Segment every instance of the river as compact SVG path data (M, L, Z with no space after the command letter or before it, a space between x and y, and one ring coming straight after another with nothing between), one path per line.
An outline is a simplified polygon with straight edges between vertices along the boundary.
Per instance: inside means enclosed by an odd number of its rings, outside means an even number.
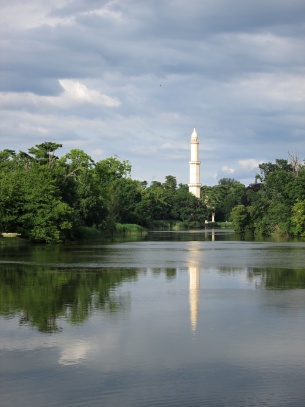
M231 231L217 230L182 232L152 232L138 239L107 242L87 242L65 245L0 244L0 403L2 407L40 406L107 407L155 407L244 406L293 407L304 406L305 392L305 242L298 240L241 240Z

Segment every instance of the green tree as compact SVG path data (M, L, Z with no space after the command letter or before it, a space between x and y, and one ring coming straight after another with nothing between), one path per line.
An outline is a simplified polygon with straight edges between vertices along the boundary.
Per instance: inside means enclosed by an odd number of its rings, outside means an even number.
M36 145L36 148L29 149L30 154L22 152L17 154L12 151L5 151L0 154L1 159L0 210L1 217L0 224L2 230L18 232L24 236L36 241L51 242L55 242L64 239L69 235L73 220L73 210L62 199L56 179L54 169L57 164L57 159L54 153L57 147L62 146L54 143L44 143L41 145Z
M219 180L218 185L212 187L204 186L202 188L202 193L203 199L206 205L209 209L209 219L211 216L211 212L216 212L216 221L228 221L232 210L236 205L241 204L243 197L245 193L245 186L238 181L231 178L223 178Z
M292 215L291 220L293 233L296 235L305 236L305 200L303 200L295 203L292 208Z
M136 209L139 202L141 202L143 188L140 182L129 178L120 178L113 181L113 189L112 196L114 200L113 206L115 207L117 221L121 223L130 223L143 224Z
M45 143L35 145L35 147L33 147L28 150L30 154L34 156L36 162L43 164L41 165L46 165L50 168L54 168L58 159L58 157L54 154L57 149L62 147L62 144L55 143L51 142L43 142Z
M173 198L172 214L172 218L178 220L182 221L186 227L202 227L208 217L208 213L209 211L207 207L201 199L196 198L193 194L189 192L187 185L180 184Z
M62 176L58 177L60 181L62 197L74 210L74 227L84 226L102 228L109 226L108 217L109 213L108 206L108 199L100 181L100 174L96 169L95 164L91 157L81 150L77 149L73 149L60 160L59 172Z
M159 219L160 215L159 215L162 211L162 203L158 200L157 200L155 195L149 188L143 191L140 202L138 202L135 208L135 214L138 220L140 225L146 227L151 227L154 220Z
M243 234L245 233L250 223L249 213L247 209L244 205L240 204L233 208L231 215L231 222L232 220L234 230L238 233Z
M275 163L264 163L260 164L260 174L256 177L262 181L247 187L243 203L247 206L251 221L252 227L256 233L267 235L274 233L285 235L298 233L299 228L297 220L296 213L293 208L297 202L302 202L305 198L305 171L298 159L293 165L286 160L282 159L276 159Z
M128 160L119 161L117 154L115 156L100 161L96 163L95 168L97 174L100 182L104 185L104 184L108 184L112 182L117 179L124 178L130 178L131 170L131 165Z

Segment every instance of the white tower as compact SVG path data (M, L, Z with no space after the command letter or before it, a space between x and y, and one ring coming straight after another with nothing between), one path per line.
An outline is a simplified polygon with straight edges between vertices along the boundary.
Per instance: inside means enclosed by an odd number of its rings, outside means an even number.
M191 136L191 161L189 162L190 166L190 183L188 184L189 188L189 192L193 193L197 198L200 198L200 186L201 188L200 179L200 172L199 149L199 141L197 133L195 127Z

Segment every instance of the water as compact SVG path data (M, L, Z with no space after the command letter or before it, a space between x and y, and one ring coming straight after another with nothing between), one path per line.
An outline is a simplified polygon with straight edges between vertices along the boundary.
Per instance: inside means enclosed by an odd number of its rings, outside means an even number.
M0 246L0 402L2 407L37 406L133 406L269 406L297 407L305 404L305 243L300 241L239 241L233 233L220 231L198 231L194 232L158 232L150 234L143 240L56 246Z

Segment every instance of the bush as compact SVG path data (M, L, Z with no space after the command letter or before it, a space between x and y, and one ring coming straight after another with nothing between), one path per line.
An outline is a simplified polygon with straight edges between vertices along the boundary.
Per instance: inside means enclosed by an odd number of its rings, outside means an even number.
M136 224L116 224L115 233L117 235L122 235L138 233L142 234L143 233L147 233L147 230L143 227Z
M242 234L246 232L247 226L249 226L250 222L250 217L247 208L243 205L238 205L233 208L231 215L231 219L233 226L234 230L238 233Z

